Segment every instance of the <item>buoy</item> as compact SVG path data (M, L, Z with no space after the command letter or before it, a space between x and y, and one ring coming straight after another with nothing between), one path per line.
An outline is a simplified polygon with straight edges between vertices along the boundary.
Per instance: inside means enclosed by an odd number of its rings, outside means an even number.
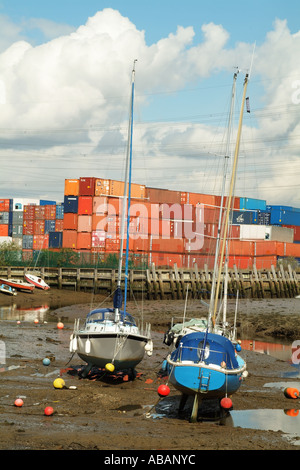
M59 389L61 389L65 387L65 383L63 379L59 378L58 378L54 380L53 384L54 388Z
M221 407L225 409L229 409L232 408L232 400L230 398L226 397L225 397L221 399L220 403Z
M52 415L54 411L52 407L50 406L49 406L44 409L44 413L46 416L50 416Z
M20 398L19 398L15 400L14 405L17 407L22 407L24 403L22 399Z
M19 319L17 322L18 325L21 323Z
M242 349L240 344L236 344L236 347L235 348L237 352L240 352L241 350Z
M290 387L289 387L284 390L284 395L288 398L290 398L295 399L299 397L299 393L298 389Z
M59 329L63 329L64 328L64 324L62 322L58 322L57 324L57 328Z
M284 410L285 414L291 417L295 417L298 416L299 412L299 410L291 409L287 409L289 410Z
M111 372L113 372L115 370L115 366L111 363L107 363L105 366L106 371Z
M38 318L37 320L36 318L34 321L35 324L38 324L39 322Z
M162 397L164 397L168 396L170 392L170 388L166 385L163 384L159 386L157 390L158 394Z
M48 358L44 358L43 361L43 365L48 366L50 363L50 359Z

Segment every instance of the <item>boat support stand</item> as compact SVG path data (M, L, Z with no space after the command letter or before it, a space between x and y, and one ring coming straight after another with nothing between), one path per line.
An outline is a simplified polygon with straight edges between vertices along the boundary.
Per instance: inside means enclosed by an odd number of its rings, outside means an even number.
M193 406L192 411L190 418L190 422L193 423L197 422L199 405L201 401L199 393L195 393L194 398ZM187 401L188 397L188 395L186 394L182 394L180 401L179 408L179 413L182 412L185 405Z

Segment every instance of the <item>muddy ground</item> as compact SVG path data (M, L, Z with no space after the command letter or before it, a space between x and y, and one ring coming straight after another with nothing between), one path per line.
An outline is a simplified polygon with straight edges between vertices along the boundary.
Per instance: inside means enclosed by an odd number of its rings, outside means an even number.
M76 355L71 357L69 350L69 340L75 317L84 318L91 306L99 306L104 299L87 293L56 290L45 292L36 290L33 294L19 293L15 298L0 296L0 345L2 349L2 361L0 376L0 450L102 450L106 454L139 451L144 450L151 452L180 452L184 450L198 454L200 450L299 450L300 446L289 440L283 432L235 427L230 420L230 414L224 421L216 420L209 410L203 409L204 418L193 424L188 421L192 403L188 403L184 412L180 417L177 412L180 395L171 385L171 394L162 400L157 393L158 386L167 381L160 371L162 362L169 350L162 342L163 334L173 317L183 317L184 301L146 301L137 305L129 301L128 308L136 317L142 310L145 321L151 321L154 343L153 357L146 356L137 368L137 378L133 381L128 380L126 374L109 378L100 371L93 371L87 379L81 379L77 372L84 364ZM264 387L265 383L281 382L286 374L296 369L289 363L264 354L246 350L240 352L247 362L249 375L243 382L239 390L232 398L234 410L299 410L299 400L288 400L279 387ZM241 300L239 305L238 326L239 336L249 339L259 337L270 341L277 340L290 344L295 340L300 340L300 299L275 299L253 300ZM198 301L190 300L187 309L187 317L206 316L206 308ZM54 389L53 382L56 377L62 377L66 385L65 389ZM51 307L50 313L30 312L31 307L46 306ZM51 416L44 416L45 406L52 406L55 413ZM24 404L19 408L13 405L16 397L22 397ZM230 304L229 319L233 318L235 306ZM47 357L51 358L50 366L44 366L42 360ZM65 323L62 331L57 328L58 319ZM34 323L34 317L39 318L39 324ZM5 308L15 304L13 309Z

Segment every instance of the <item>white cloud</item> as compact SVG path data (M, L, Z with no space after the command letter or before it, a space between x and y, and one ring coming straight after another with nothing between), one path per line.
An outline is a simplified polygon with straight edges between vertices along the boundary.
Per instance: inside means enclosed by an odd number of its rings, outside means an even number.
M49 40L35 47L25 40L22 30L0 16L0 21L7 26L0 46L12 44L0 54L1 105L0 122L1 142L0 153L6 178L2 186L2 196L13 197L22 191L29 196L31 190L42 191L41 197L62 198L64 179L90 175L120 178L126 143L131 69L134 59L138 59L136 105L141 110L155 97L155 93L180 91L186 86L221 72L231 73L236 64L245 71L250 66L253 44L239 43L232 48L227 47L229 33L222 26L211 23L202 26L203 37L199 39L192 27L178 27L176 32L150 46L146 45L144 31L139 31L131 21L112 9L105 9L87 20L86 24L73 31L67 25L57 25L41 19L31 20L27 28L38 27ZM277 20L264 42L256 48L250 85L252 93L259 84L264 94L263 108L255 112L255 104L243 131L242 160L247 154L247 164L242 162L241 168L248 171L248 186L240 187L240 191L250 191L249 197L267 198L268 202L279 203L290 198L291 188L289 182L296 184L299 173L299 106L292 101L294 80L300 79L299 53L300 49L300 34L291 34L285 21ZM224 141L224 127L219 128L214 121L205 124L164 122L136 124L135 129L136 176L148 185L206 192L201 182L207 182L207 192L216 190L213 172L219 170L215 154L221 154ZM294 204L300 206L299 196L295 190ZM256 176L261 176L262 182L256 190ZM248 164L250 156L254 155L254 168ZM143 178L143 170L149 166L147 176ZM239 90L243 80L239 77ZM229 94L229 86L223 92ZM284 155L285 165L280 160ZM263 159L266 166L262 169Z

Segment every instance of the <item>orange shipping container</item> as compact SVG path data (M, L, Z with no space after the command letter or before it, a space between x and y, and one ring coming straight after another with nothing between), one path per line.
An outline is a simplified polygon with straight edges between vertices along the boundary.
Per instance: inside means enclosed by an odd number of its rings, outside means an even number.
M55 220L56 218L56 205L45 205L45 219L48 220Z
M9 212L10 210L10 201L12 200L8 199L0 199L0 212Z
M77 242L76 244L77 250L86 249L86 250L90 250L92 245L91 240L92 242L91 233L85 232L78 232L77 235Z
M64 220L62 219L56 219L55 224L55 230L56 232L60 232L63 231L64 225Z
M63 240L62 244L63 248L71 248L76 249L77 241L77 231L73 230L64 230L63 233Z
M79 196L78 199L78 214L84 215L91 215L93 211L93 198L90 196Z
M34 219L33 229L33 233L37 235L43 235L45 231L45 221L40 219L36 219L35 221Z
M77 225L78 232L91 232L92 230L92 216L90 215L78 215L78 227Z
M279 256L283 256L285 255L284 248L284 244L283 242L279 242L273 241L266 240L262 241L258 241L254 242L255 244L255 249L254 254L257 256L275 255Z
M69 196L78 196L79 194L79 179L67 179L66 178L65 183L64 195Z
M78 220L78 215L75 213L64 213L63 225L63 229L66 230L77 230Z
M93 214L102 215L107 213L108 211L108 198L105 196L95 196L93 199L93 211L92 209Z
M185 244L184 239L175 239L177 238L171 239L172 238L168 239L163 239L153 240L152 245L152 249L154 252L177 253L183 253Z
M9 230L9 225L7 224L0 224L0 236L8 236Z
M94 194L95 196L108 195L110 194L110 180L108 179L97 179L96 177L95 182L95 190Z
M233 256L248 256L250 257L254 255L254 242L248 241L231 240L229 244L229 254Z
M107 231L107 215L101 215L93 214L92 217L92 231Z
M300 243L285 243L285 256L292 256L290 257L300 258Z
M203 194L195 193L189 193L188 199L190 199L186 202L193 205L202 204L214 206L216 205L216 196L212 195Z
M34 208L35 210L34 215L35 219L40 219L45 220L45 207L47 206L35 206Z

